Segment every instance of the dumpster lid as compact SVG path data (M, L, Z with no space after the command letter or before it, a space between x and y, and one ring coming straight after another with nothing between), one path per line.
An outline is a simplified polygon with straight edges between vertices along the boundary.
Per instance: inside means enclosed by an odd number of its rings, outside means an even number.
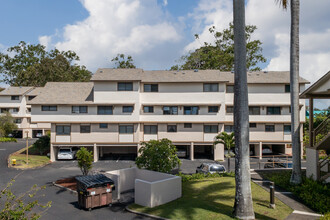
M83 185L83 188L85 188L85 191L87 188L101 186L105 184L109 184L113 185L114 183L114 181L102 174L98 174L96 175L91 175L75 177L78 182Z

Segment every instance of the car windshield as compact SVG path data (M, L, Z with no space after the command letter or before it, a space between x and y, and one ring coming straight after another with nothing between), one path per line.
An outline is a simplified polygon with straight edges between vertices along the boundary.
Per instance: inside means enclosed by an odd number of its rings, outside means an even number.
M60 149L60 153L68 153L72 151L69 149Z
M210 171L224 171L224 168L221 166L211 166L210 169Z

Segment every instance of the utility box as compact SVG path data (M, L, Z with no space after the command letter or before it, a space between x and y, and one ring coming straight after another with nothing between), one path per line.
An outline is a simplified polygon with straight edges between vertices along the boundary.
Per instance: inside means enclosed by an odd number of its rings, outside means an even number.
M91 175L83 176L76 177L77 183L78 201L79 207L90 210L89 211L93 208L102 206L111 205L112 203L112 191L115 190L114 185L114 181L102 174L95 175Z

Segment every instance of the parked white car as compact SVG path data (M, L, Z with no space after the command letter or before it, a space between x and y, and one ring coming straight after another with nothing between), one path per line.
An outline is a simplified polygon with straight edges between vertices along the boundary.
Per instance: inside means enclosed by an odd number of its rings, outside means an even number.
M76 156L77 150L70 147L66 148L60 148L57 155L57 159L62 160L72 160L76 158Z

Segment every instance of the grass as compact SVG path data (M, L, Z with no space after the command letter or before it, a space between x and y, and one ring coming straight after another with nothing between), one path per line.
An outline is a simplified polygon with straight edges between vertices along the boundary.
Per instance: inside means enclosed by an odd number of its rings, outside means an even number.
M17 139L16 138L8 137L0 137L0 142L17 142Z
M11 167L22 169L34 168L45 165L49 163L50 163L49 157L45 156L33 155L28 155L28 165L26 162L26 158L25 149L27 148L24 148L14 153L9 156L9 163ZM13 166L12 163L12 159L16 159L16 165ZM31 145L29 148L29 152L32 147Z
M151 208L140 206L135 204L128 206L133 210L171 219L185 219L189 220L198 219L233 219L232 213L235 193L235 179L232 177L218 177L216 178L209 178L202 180L197 180L185 182L182 183L182 197L174 201L157 207ZM280 201L276 199L276 209L268 208L269 202L269 193L256 184L251 183L255 215L256 219L285 219L293 210Z

